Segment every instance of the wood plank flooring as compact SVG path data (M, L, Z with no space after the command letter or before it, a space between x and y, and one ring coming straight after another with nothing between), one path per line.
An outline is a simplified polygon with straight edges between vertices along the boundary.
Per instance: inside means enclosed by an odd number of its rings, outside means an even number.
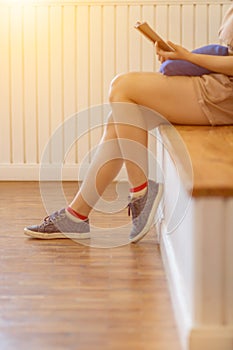
M178 338L159 249L153 229L148 236L138 244L106 249L91 248L68 239L46 241L27 238L23 233L23 226L39 222L46 214L41 201L38 182L0 182L0 346L1 350L100 350L180 350ZM76 183L66 182L63 188L68 199L74 195L77 187ZM108 218L102 217L103 224ZM101 219L96 213L96 221ZM94 212L91 220L95 220Z

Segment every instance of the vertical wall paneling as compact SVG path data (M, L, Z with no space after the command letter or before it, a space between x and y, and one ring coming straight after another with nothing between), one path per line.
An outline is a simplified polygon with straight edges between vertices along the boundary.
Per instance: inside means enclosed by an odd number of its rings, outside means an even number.
M143 71L149 71L153 72L155 69L155 58L156 60L155 50L154 46L150 41L143 37L142 40L142 59L141 66ZM157 141L155 137L155 132L154 134L152 130L148 138L148 147L152 156L149 157L149 171L150 177L156 178L156 165L154 161L155 160L155 156ZM152 27L156 28L156 25L154 19L154 6L152 5L146 5L142 7L142 21L145 21L149 23ZM156 95L155 98L157 98Z
M51 129L52 135L61 124L63 120L63 72L62 37L62 6L51 6L50 9L50 99L51 125ZM51 163L58 163L64 159L63 148L63 139L59 140L52 138L51 147Z
M218 28L220 27L221 23L221 12L220 5L218 4L214 4L211 6L209 6L209 41L212 43L218 43Z
M157 4L155 10L155 22L156 28L161 36L166 40L168 39L168 24L166 20L165 20L167 17L167 11L168 7L166 4L160 5L162 4Z
M128 45L129 32L128 13L128 6L126 5L120 5L116 7L116 72L117 74L126 72L129 70L128 53L129 46Z
M129 70L132 71L141 71L142 69L141 62L142 64L142 54L141 47L142 39L143 39L140 33L134 27L135 24L137 20L142 20L141 10L141 6L130 6L129 11Z
M182 45L191 50L192 49L194 48L194 10L193 5L185 5L187 4L183 5L181 9L183 11L181 12L182 16L181 18L182 24L182 28L181 41Z
M63 92L64 104L64 120L69 118L76 113L76 78L75 80L76 72L76 64L75 33L76 35L75 29L76 15L74 6L64 6L63 9L63 78L64 88ZM70 148L69 152L66 156L66 163L75 163L75 145L71 146L71 140L75 140L76 131L76 127L75 120L72 119L73 123L71 124L73 125L64 123L64 142L65 150Z
M90 141L88 132L87 132L89 125L89 112L87 108L90 102L89 95L89 74L90 76L89 65L90 58L89 49L89 6L85 5L81 5L76 7L76 48L77 66L76 71L77 93L77 105L78 117L77 122L78 134L79 138L77 146L77 161L80 162L84 159L85 155L88 153L90 146Z
M175 43L179 43L181 39L181 9L179 5L170 5L168 9L168 24L169 22L168 30L168 34L169 40L173 41Z
M9 7L2 7L0 13L0 46L1 50L0 61L0 121L0 163L7 164L11 163L12 152L11 151L11 105L10 86L11 86L10 77L10 18Z
M155 51L154 46L150 41L145 38L143 38L142 43L142 70L145 71L152 71L152 73L154 69ZM142 15L143 21L147 21L153 27L155 27L154 20L154 6L150 5L144 5L142 11Z
M168 38L168 26L166 21L165 18L167 18L167 7L168 6L159 4L155 8L155 26L160 36L162 36L166 41ZM158 70L160 65L158 61L156 61L156 71Z
M228 4L223 3L221 7L220 5L220 10L223 18L224 13L225 14L229 7L230 6L228 2Z
M36 64L36 40L35 31L36 17L35 12L36 10L34 6L25 6L23 9L24 17L23 15L24 21L23 35L24 41L24 107L25 129L24 133L25 141L25 162L28 164L35 164L38 162L37 143L38 145L37 132L37 124L36 107L37 103L36 98L36 72L35 68Z
M39 161L41 160L45 146L46 146L50 136L50 78L49 80L50 73L49 50L50 37L49 24L49 7L44 5L44 6L37 6L36 29L37 59L37 100L38 136L38 143ZM49 163L51 159L49 153L47 158L48 159L44 158L44 162Z
M194 33L195 39L194 43L194 47L200 47L204 45L208 42L208 36L209 38L208 31L208 7L205 5L201 4L197 4L194 9L195 13L195 17L196 23Z
M11 126L12 138L12 160L14 164L24 163L25 159L24 154L24 138L25 140L24 129L25 125L24 120L24 106L23 83L23 74L24 70L23 53L23 35L22 31L23 27L23 12L21 6L15 6L11 8L11 20L10 24L11 28L10 42L11 58L11 102L12 122Z
M99 142L102 134L102 128L101 126L103 123L102 109L98 107L103 101L102 78L102 14L102 6L91 6L90 9L90 105L93 106L90 110L90 126L91 128L90 133L91 149L96 146ZM109 46L109 51L111 48Z
M95 3L59 2L15 3L1 2L0 21L0 43L1 47L0 64L0 113L1 117L0 138L0 166L5 169L0 174L2 180L9 169L9 177L13 174L21 179L29 179L32 173L27 170L32 168L36 178L44 148L50 137L59 125L77 112L78 116L71 127L63 126L60 140L53 140L46 161L52 165L64 158L64 146L69 145L76 134L80 136L78 141L66 158L64 167L76 169L89 150L97 144L101 136L102 128L93 129L107 119L107 114L100 108L93 108L103 103L108 103L109 84L117 74L133 71L158 71L160 64L155 56L153 46L133 27L137 20L145 20L155 27L160 35L175 42L180 43L190 49L218 41L218 29L223 16L231 2L222 3L199 0L195 3L181 2L134 3L125 1L119 3L105 2Z
M106 103L108 102L109 87L112 80L115 75L115 9L112 5L110 6L104 6L103 9L103 54L102 58L103 60L102 67L103 79L102 77L103 89L103 102ZM104 118L106 119L106 115Z

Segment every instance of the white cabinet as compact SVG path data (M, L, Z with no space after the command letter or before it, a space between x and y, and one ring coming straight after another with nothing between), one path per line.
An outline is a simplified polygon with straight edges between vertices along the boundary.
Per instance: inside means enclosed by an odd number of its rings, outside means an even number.
M230 192L222 191L216 191L216 195L212 191L197 190L200 184L195 166L193 163L194 175L194 195L190 194L185 184L185 180L180 171L179 167L182 163L177 161L176 157L171 157L166 147L158 147L158 157L163 164L165 192L164 200L163 217L159 229L159 238L163 260L169 283L169 287L183 349L188 350L233 350L233 198ZM180 206L184 211L183 215L179 210L175 210L175 218L170 219L175 206ZM192 129L186 128L185 133L190 132L187 139L196 135ZM193 158L191 153L191 162L197 162ZM165 135L161 132L163 140Z

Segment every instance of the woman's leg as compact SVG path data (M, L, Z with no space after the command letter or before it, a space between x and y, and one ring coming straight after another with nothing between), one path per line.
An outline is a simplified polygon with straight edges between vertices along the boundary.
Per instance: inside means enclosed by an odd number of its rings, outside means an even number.
M186 124L209 125L207 118L203 113L198 103L192 82L188 77L168 77L158 73L129 73L116 77L113 81L111 85L109 98L112 108L114 118L110 118L98 150L88 171L87 175L81 188L72 202L71 207L82 214L88 216L91 209L97 200L96 189L100 197L105 189L118 173L121 168L124 158L131 186L135 187L143 183L147 178L147 143L148 133L144 113L138 109L138 105L144 106L158 113L172 123L181 124ZM162 122L155 112L154 128ZM113 147L112 160L107 160L107 154ZM110 140L113 141L108 145L105 143Z
M111 101L111 96L110 94L111 107L119 144L122 156L125 162L128 177L131 187L136 188L147 181L148 173L148 152L147 148L148 144L148 132L145 114L139 106L131 101L130 98L125 98L125 100L114 102Z
M198 103L192 82L189 77L167 77L157 73L129 73L118 77L112 82L110 93L110 101L112 108L113 123L111 119L106 127L104 135L81 189L71 203L72 208L78 213L72 213L87 216L97 200L107 186L115 177L125 160L130 183L135 187L147 179L147 123L146 116L138 106L142 106L154 111L153 127L159 126L162 118L158 118L158 113L167 119L170 123L205 125L210 125ZM63 209L47 217L41 225L34 225L25 229L25 233L32 237L43 238L64 238L63 232L76 232L83 238L89 237L89 225L88 220L79 220L71 218L72 214L68 211ZM141 238L147 233L155 211L159 202L160 185L148 182L149 190L146 194L131 202L131 210L135 209L130 237L131 241L136 241ZM142 219L138 220L138 210L143 213Z
M171 123L175 124L198 125L211 125L204 114L198 102L194 87L192 80L194 78L183 76L166 76L159 73L140 73L134 72L117 76L112 82L111 86L109 99L111 103L120 102L132 103L146 107L160 114Z
M97 148L96 152L80 189L73 200L69 206L74 210L79 213L87 217L95 204L102 195L107 186L112 182L119 172L123 164L123 161L117 138L115 127L113 122L111 114L108 119L107 125L105 127L104 133L100 143Z
M144 117L146 113L140 113L135 107L129 108L130 104L142 106L155 111L154 120L148 122L156 127L161 123L161 118L159 118L158 113L170 123L181 124L209 125L209 122L199 105L194 88L192 80L188 77L171 77L165 76L159 73L128 73L115 78L112 83L110 93L110 101L112 105L113 114L115 117L118 138L131 140L139 143L147 148L147 134ZM146 164L144 164L144 171L134 162L126 160L126 166L130 182L136 186L142 182L146 175ZM130 153L129 148L124 151L124 146L120 142L122 154ZM146 159L147 156L142 147L139 157Z

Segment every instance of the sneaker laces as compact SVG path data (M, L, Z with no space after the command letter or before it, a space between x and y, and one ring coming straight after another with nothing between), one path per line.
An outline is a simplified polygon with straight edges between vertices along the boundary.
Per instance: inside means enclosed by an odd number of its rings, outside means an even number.
M142 207L141 201L142 197L135 199L128 203L127 208L128 206L128 216L130 216L132 212L132 217L134 219L139 216L143 208Z
M46 226L50 224L53 224L56 220L56 219L59 215L59 211L57 211L52 214L45 217L43 222L42 225L43 226L45 227Z
M127 205L128 209L128 216L131 216L131 212L132 214L133 220L137 215L136 213L139 211L135 208L137 207L132 204L134 203L130 203Z
M50 216L48 216L44 218L44 220L40 226L43 227L45 227L53 223L53 222Z

